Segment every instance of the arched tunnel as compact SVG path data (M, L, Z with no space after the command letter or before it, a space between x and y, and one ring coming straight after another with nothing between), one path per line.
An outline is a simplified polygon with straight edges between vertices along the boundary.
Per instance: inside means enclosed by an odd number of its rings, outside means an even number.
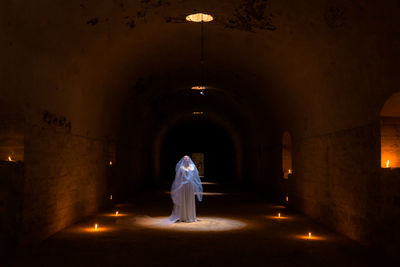
M207 264L207 258L214 257L211 265L226 263L234 266L280 264L357 266L395 257L400 244L400 149L400 117L398 92L399 38L398 1L312 1L238 0L207 1L188 0L46 1L3 1L0 5L1 22L0 127L0 198L1 234L0 255L4 255L6 265L86 265L174 265L196 260L193 265ZM204 191L203 202L196 202L197 223L178 223L159 228L141 224L138 216L148 216L154 219L168 217L173 207L169 191L175 178L177 161L188 154L198 168ZM213 21L192 22L186 16L197 13L210 14ZM185 252L183 257L174 256L177 249ZM75 254L63 262L63 254ZM158 253L160 258L151 257L152 253Z

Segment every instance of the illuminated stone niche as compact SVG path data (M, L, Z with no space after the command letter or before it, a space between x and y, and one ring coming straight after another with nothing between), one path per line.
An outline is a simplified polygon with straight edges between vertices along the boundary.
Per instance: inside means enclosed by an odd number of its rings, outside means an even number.
M400 107L400 92L392 95L385 103L382 109L380 114L381 148L381 168L400 168Z

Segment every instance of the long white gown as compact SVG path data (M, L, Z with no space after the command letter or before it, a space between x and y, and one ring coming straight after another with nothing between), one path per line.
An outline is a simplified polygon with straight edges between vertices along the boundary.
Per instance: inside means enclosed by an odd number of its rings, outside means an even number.
M178 221L183 222L196 222L195 192L199 201L202 201L202 186L198 171L195 165L191 159L187 155L180 160L176 166L176 172L174 181L171 188L171 196L173 201L174 207L171 215L168 219L169 221L174 222Z

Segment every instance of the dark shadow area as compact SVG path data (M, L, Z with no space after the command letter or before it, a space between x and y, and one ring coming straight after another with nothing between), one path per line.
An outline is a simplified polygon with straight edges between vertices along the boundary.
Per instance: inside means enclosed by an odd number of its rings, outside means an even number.
M234 147L230 136L222 127L211 121L200 117L194 117L193 119L182 122L170 131L167 135L162 147L161 158L161 183L170 185L175 175L175 165L183 155L187 155L192 156L192 153L204 153L204 181L232 181L236 180L235 166Z

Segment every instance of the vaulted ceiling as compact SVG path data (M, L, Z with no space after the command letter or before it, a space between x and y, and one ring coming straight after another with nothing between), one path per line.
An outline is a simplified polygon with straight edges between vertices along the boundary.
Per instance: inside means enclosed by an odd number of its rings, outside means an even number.
M159 0L110 0L50 1L1 1L2 57L2 103L12 113L23 112L26 120L34 124L39 119L42 109L62 114L73 122L72 129L77 135L117 137L124 124L151 120L158 116L163 121L172 120L180 114L201 109L227 120L237 120L256 125L273 125L278 129L289 129L300 135L315 134L361 125L375 120L385 100L398 89L397 79L400 39L397 15L400 9L399 1L387 1L383 4L376 1L314 0L307 1L239 0L204 1L184 0L177 1ZM214 89L201 96L188 90L199 80L200 38L200 25L185 21L185 15L199 11L212 14L215 20L205 25L205 55L207 84Z

